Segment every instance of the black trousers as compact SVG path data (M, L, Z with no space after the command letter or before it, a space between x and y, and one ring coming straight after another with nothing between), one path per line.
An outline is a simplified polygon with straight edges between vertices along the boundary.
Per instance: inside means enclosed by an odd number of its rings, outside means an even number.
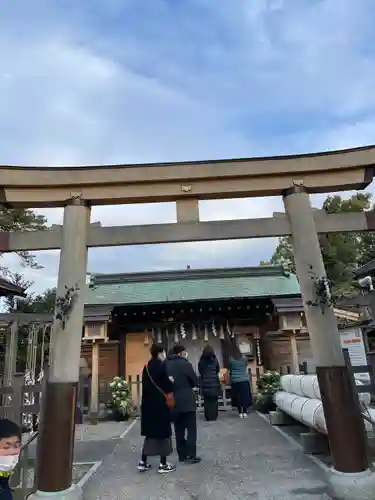
M196 411L186 412L176 413L174 420L176 442L177 452L180 460L183 460L189 457L196 457L197 428Z
M218 416L218 399L217 397L211 398L204 397L204 409L205 419L208 421L213 421L217 420Z

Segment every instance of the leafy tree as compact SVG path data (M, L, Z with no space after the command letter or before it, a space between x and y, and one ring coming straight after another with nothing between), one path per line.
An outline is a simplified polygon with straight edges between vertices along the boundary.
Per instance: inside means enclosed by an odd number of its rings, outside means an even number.
M30 231L47 229L47 219L44 215L38 214L29 209L11 208L0 206L0 232L17 231ZM16 298L5 298L2 302L8 310L13 310L16 304L20 304L20 309L29 308L30 313L32 308L37 308L37 304L41 302L45 294L41 296L36 296L30 295L24 299ZM21 272L13 272L1 263L2 254L0 252L0 275L1 275L15 284L27 290L34 283L25 279ZM28 267L34 269L39 269L43 267L38 263L34 254L26 251L17 252L20 259L22 267ZM23 326L19 331L19 339L18 362L23 363L26 357L26 352L28 328Z
M339 233L323 235L319 235L319 239L327 274L332 283L332 292L337 297L348 296L356 292L352 284L354 269L364 264L375 257L375 232L370 232L357 233ZM337 195L327 197L323 205L323 209L330 214L336 213L373 211L375 208L372 202L372 197L370 193L358 193L345 200ZM291 237L281 237L277 247L269 262L261 262L264 264L282 265L291 272L295 273L295 267Z
M0 232L15 231L24 231L43 230L47 228L47 219L44 215L38 214L29 209L11 208L0 206ZM17 253L21 260L22 266L37 269L43 267L39 265L34 254L26 251L17 252ZM0 265L0 274L12 281L17 278L7 267ZM0 252L0 258L2 255Z
M36 295L35 294L31 294L24 298L16 298L17 311L25 313L53 313L54 311L56 296L56 288L50 288L52 289L47 289L44 293Z

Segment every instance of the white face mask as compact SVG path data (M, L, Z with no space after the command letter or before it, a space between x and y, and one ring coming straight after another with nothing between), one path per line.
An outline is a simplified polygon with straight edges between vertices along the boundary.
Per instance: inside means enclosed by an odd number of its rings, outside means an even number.
M160 353L158 357L160 359L158 360L165 361L166 357L166 356L165 352L161 353Z
M0 472L5 472L5 473L13 471L17 465L19 460L19 455L9 455L7 456L0 456Z
M188 353L185 351L183 355L186 360L188 357Z

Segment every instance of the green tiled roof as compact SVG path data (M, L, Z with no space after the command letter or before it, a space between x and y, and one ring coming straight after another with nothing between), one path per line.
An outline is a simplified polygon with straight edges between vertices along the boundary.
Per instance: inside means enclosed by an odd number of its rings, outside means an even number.
M261 268L245 268L218 270L205 270L159 273L144 273L120 275L93 275L93 287L88 290L86 304L91 305L114 304L136 304L191 301L202 300L241 298L251 298L291 296L300 295L300 289L296 276L285 273L281 268L259 267Z

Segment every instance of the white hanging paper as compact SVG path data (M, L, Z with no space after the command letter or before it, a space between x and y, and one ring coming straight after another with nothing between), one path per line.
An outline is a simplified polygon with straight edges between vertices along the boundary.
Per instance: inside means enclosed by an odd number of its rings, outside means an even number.
M220 326L220 339L223 340L225 339L225 336L224 327L222 323Z
M204 329L204 341L206 341L207 343L208 339L208 329L207 324L205 324Z
M226 324L226 329L229 336L229 337L233 338L234 337L234 333L233 330L231 330L228 320Z
M158 344L162 343L162 333L160 328L158 328L157 335L157 343L160 343Z
M167 341L168 344L169 342L169 334L168 327L166 327L165 330L165 337Z
M180 326L180 330L181 338L184 339L186 338L186 331L184 325L185 324L181 324Z
M197 340L197 331L195 325L192 325L192 340Z
M212 321L212 332L215 337L217 336L217 331L216 326L214 321Z
M177 327L175 327L174 330L174 341L177 345L179 341L179 333Z

